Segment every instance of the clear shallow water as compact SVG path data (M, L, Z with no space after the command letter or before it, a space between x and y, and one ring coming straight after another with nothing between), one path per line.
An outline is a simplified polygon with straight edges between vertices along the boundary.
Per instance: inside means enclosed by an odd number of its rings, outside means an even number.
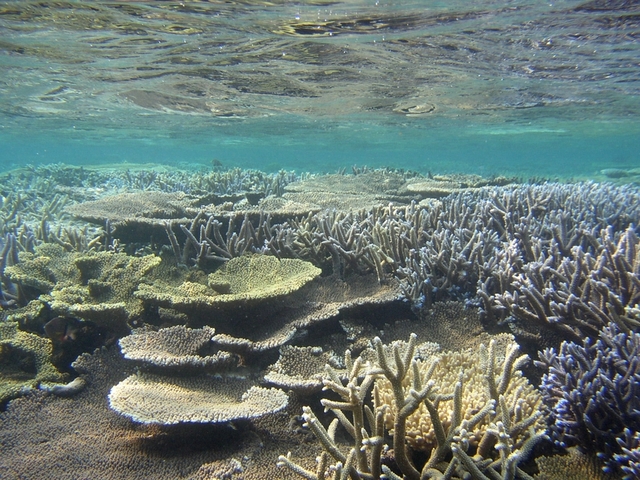
M0 169L40 163L99 164L154 162L206 167L216 158L226 166L328 172L353 165L384 166L426 171L583 178L596 176L604 168L640 168L640 89L638 5L633 2L525 1L501 2L244 2L4 2L0 7Z

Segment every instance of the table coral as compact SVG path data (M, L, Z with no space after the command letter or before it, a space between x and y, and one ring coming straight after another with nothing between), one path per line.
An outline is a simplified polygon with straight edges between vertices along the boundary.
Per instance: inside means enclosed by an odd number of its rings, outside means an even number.
M234 364L235 357L229 353L220 351L214 352L213 338L215 333L214 329L206 326L201 329L190 329L179 325L173 327L165 328L158 331L138 330L127 336L120 339L119 344L124 357L130 360L136 360L160 367L205 367Z
M66 207L66 211L76 217L102 224L107 220L114 224L129 222L139 222L143 219L161 219L180 218L193 213L192 203L194 198L181 192L169 193L154 191L140 191L133 193L125 193L103 197L97 200L79 203Z
M146 302L177 309L202 308L241 303L248 301L258 301L287 295L297 290L319 275L321 271L310 263L294 259L279 259L266 255L247 255L229 260L221 269L209 275L207 285L187 280L178 285L168 285L160 280L151 285L142 284L135 295Z
M238 377L200 376L178 378L144 373L140 373L129 377L112 388L109 394L109 403L112 409L139 423L168 425L180 423L217 423L254 418L283 409L287 405L288 397L282 390L257 387L255 383Z
M20 331L16 322L2 322L0 326L0 404L4 404L8 400L24 394L37 387L42 383L56 383L63 382L65 377L51 364L52 346L50 341L31 333Z

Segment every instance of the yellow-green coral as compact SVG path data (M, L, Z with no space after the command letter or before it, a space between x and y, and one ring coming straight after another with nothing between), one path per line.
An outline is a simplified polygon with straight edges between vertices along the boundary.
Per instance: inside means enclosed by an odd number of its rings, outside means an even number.
M51 362L52 345L50 340L42 338L34 334L20 331L16 322L2 322L0 326L0 403L5 402L30 390L37 387L40 383L56 383L64 381L64 375L57 371Z
M154 255L134 257L122 253L104 252L81 253L65 251L60 245L44 244L36 248L36 253L22 255L20 263L6 269L10 280L23 286L34 288L44 294L40 298L49 304L54 314L76 316L95 321L125 320L141 314L143 305L132 295L145 275L160 263L160 258Z
M168 284L161 280L151 285L143 284L135 294L138 298L164 306L170 306L178 309L188 307L202 307L229 304L242 301L261 300L290 294L320 275L321 271L310 263L295 259L280 259L265 255L247 255L229 260L221 269L208 276L207 284L186 280L179 284Z

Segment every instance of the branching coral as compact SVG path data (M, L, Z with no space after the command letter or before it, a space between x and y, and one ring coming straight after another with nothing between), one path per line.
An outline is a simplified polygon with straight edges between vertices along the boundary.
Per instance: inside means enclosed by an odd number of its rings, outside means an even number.
M543 377L541 388L545 402L551 410L551 426L552 438L561 446L579 445L583 448L595 450L606 463L608 468L615 472L623 471L630 473L637 470L638 446L637 437L640 430L640 401L637 390L640 379L640 333L624 333L613 323L601 331L597 340L586 339L583 346L572 342L563 342L558 352L552 349L541 352L539 365L548 368L548 373Z
M576 341L584 336L597 337L599 329L613 321L626 331L640 327L640 322L627 314L627 309L640 303L640 241L631 226L615 240L616 236L612 227L602 231L602 239L596 243L598 254L591 254L576 246L572 247L570 256L564 256L559 245L554 242L546 253L536 254L536 260L523 265L518 272L516 263L508 259L502 263L501 273L495 277L502 292L489 297L484 288L479 291L487 309L503 316L507 314L533 325L556 330Z
M385 347L379 338L374 339L375 361L365 363L362 356L352 361L349 351L344 357L349 375L345 386L332 368L327 367L327 376L324 381L325 388L337 394L341 400L322 399L321 403L337 417L327 429L322 425L309 407L304 408L304 423L318 438L327 453L319 459L317 473L298 466L289 455L279 457L279 465L287 467L307 479L337 478L372 479L400 477L387 465L382 465L382 454L387 451L385 430L393 435L393 461L405 479L416 480L435 478L449 478L467 471L477 478L530 478L517 467L531 452L536 443L546 436L541 420L540 397L521 375L520 369L528 357L518 355L518 346L512 341L502 360L498 360L495 342L491 342L489 349L481 349L481 368L475 371L467 365L459 364L454 385L438 367L441 358L431 356L424 362L416 358L416 336L412 334L408 344L395 343ZM415 464L409 447L417 445L411 438L410 425L420 421L426 415L430 426L425 435L433 438L429 457L423 465ZM353 448L346 454L336 440L337 425L342 425L353 439ZM469 406L468 385L484 381L485 396L473 406ZM373 405L368 405L367 398L373 387ZM329 466L331 457L336 463Z

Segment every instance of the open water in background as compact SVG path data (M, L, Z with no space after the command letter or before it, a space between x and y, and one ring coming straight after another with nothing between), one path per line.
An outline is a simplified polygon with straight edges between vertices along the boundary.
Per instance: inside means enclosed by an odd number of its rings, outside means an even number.
M436 173L457 172L596 179L602 169L640 169L640 3L632 1L417 1L245 1L215 2L0 2L0 170L52 162L83 165L153 162L208 168L214 158L224 165L275 171L279 169L331 173L351 165L386 166Z

